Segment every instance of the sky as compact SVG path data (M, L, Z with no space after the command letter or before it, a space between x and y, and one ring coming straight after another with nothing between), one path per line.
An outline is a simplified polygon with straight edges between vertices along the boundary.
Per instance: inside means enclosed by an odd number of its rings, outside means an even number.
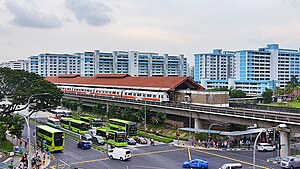
M117 50L135 50L145 52L157 52L161 54L177 55L184 54L192 66L194 63L193 53L206 53L218 48L225 50L256 49L260 47L264 47L269 43L279 43L282 48L300 49L300 0L171 0L44 0L0 0L0 62L21 59L26 59L30 56L37 55L41 53L66 53L71 54L79 52L99 50L105 52L109 52Z

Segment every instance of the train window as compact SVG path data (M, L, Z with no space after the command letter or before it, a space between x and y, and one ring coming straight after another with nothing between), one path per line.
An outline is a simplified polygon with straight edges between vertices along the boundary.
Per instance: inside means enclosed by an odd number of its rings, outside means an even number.
M141 96L140 92L139 94L138 92L137 96Z
M158 96L154 95L152 96L155 98Z

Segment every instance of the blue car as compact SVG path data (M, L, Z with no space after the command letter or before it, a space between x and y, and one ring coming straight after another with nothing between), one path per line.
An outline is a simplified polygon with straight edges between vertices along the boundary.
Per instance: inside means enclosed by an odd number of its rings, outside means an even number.
M200 159L192 159L194 160L186 161L184 162L182 166L184 168L196 168L207 169L208 167L208 162L206 160Z
M91 142L89 141L80 141L79 143L78 141L77 147L83 149L90 149L91 147Z

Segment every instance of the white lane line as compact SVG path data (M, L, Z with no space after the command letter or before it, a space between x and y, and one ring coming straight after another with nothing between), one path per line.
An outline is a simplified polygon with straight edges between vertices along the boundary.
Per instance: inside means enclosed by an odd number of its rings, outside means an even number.
M165 169L167 168L155 167L148 166L136 165L131 165L131 166L140 168L144 168L155 169Z

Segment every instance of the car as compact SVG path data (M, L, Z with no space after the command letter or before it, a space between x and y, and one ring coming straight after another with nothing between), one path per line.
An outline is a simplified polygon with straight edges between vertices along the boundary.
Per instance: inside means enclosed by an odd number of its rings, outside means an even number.
M242 168L242 164L238 163L229 163L225 164L220 168L218 169L238 169Z
M148 142L146 138L142 137L136 137L133 139L137 142L135 143L143 144L147 144Z
M88 141L82 140L84 141L79 141L77 145L78 148L85 149L90 149L91 147L91 143L92 142Z
M92 142L92 136L89 134L84 134L82 135L81 136L82 141L83 140Z
M97 135L92 137L92 142L97 145L104 145L105 143L104 139L102 138L104 137L98 136Z
M283 168L288 168L292 169L300 167L300 155L296 156L287 156L281 159L280 166Z
M258 152L259 151L264 151L262 152L269 151L274 151L276 149L275 146L272 145L268 143L259 143L257 147Z
M182 165L183 168L196 168L207 169L208 167L208 162L206 160L202 159L192 159L194 160L185 161Z
M125 142L126 141L128 145L136 145L136 141L132 138L125 138Z
M115 148L113 149L108 151L108 154L109 158L113 159L117 159L121 160L121 161L130 159L131 157L131 151L129 149L121 148Z

